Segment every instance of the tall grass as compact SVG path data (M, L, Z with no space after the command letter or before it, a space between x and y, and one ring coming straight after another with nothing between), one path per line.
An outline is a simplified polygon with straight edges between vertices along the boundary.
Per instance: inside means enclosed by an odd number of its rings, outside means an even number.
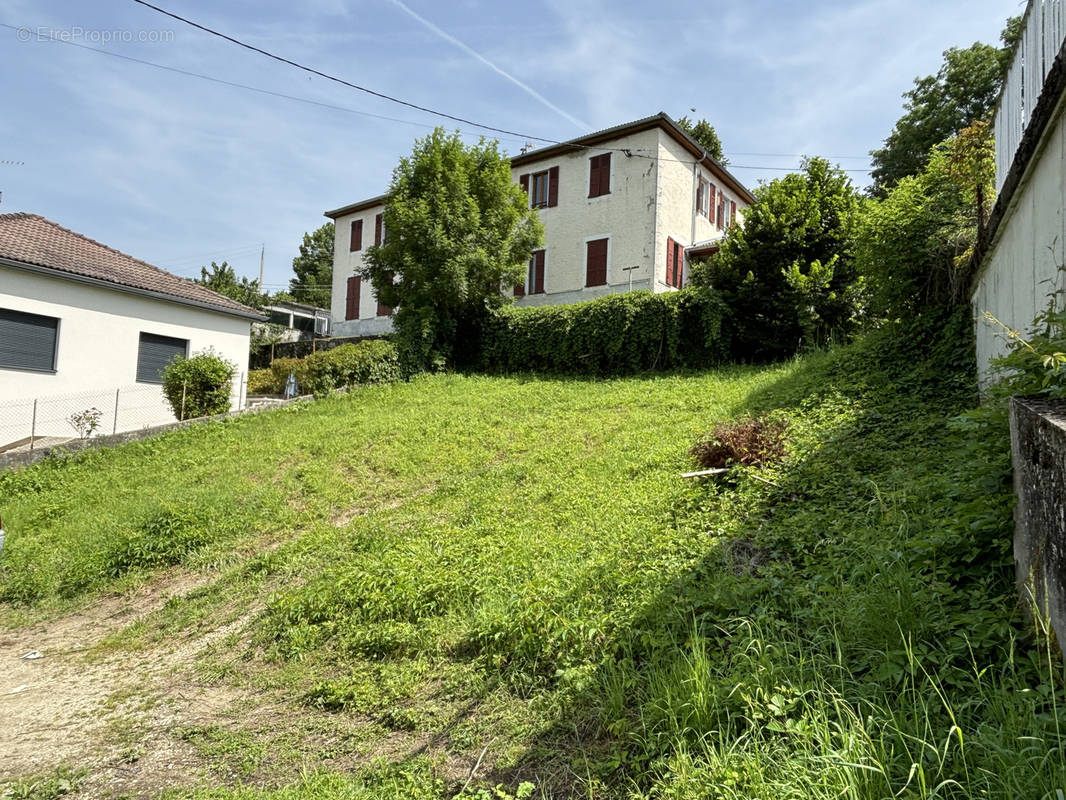
M454 796L466 783L438 765L386 749L399 736L434 742L437 757L486 758L468 794L532 780L540 797L643 798L1053 798L1066 787L1061 662L1016 606L1011 572L1009 459L1002 418L963 413L976 402L963 317L944 330L875 335L858 345L776 366L605 381L434 376L201 429L0 477L10 548L0 568L0 596L8 613L83 602L94 593L134 585L166 567L230 569L214 589L168 606L159 626L192 625L236 592L266 592L246 650L211 667L218 679L284 692L294 705L367 720L392 762L347 774L291 774L277 793L218 788L200 796ZM771 411L789 423L785 459L703 482L682 480L692 446L722 421ZM265 537L281 546L270 554L255 552Z

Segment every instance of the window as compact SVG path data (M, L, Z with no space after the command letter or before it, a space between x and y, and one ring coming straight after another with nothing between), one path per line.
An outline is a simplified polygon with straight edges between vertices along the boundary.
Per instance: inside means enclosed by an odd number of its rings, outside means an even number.
M529 262L527 285L530 294L544 294L545 250L542 249L534 251Z
M141 332L140 337L136 369L136 381L147 383L162 383L162 371L176 355L187 356L188 350L188 340Z
M358 251L362 249L362 235L363 219L351 221L350 236L350 252Z
M50 372L55 371L59 319L51 317L4 309L0 309L0 368L33 370Z
M524 191L529 195L531 207L538 208L554 207L558 205L559 166L554 166L541 172L524 174L519 177L519 182Z
M705 216L709 216L710 210L710 183L702 179L699 179L696 197L696 213L701 214Z
M589 198L610 194L611 153L607 153L589 158Z
M608 238L586 241L586 287L600 286L607 284Z
M548 173L546 170L538 173L532 173L530 181L531 191L530 196L532 208L542 208L547 207L548 197Z
M346 301L345 320L359 319L359 312L361 285L361 280L360 276L350 276L347 280L347 288Z
M682 283L684 259L684 250L681 244L671 238L668 238L666 252L666 284L671 287L680 288Z

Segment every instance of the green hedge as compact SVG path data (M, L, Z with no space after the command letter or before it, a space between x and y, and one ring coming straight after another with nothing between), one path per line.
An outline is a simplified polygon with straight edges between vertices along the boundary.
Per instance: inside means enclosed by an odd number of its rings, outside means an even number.
M342 345L327 351L317 352L305 358L299 359L291 358L275 359L270 368L273 379L273 392L283 392L285 383L290 373L295 375L300 393L322 395L334 389L356 385L388 382L398 379L399 372L396 348L390 341L380 339Z
M619 375L657 369L712 366L728 360L729 339L724 321L728 309L718 295L709 289L691 288L659 295L644 291L613 295L582 303L561 306L507 307L493 314L484 331L480 368L501 373L527 371L568 374Z

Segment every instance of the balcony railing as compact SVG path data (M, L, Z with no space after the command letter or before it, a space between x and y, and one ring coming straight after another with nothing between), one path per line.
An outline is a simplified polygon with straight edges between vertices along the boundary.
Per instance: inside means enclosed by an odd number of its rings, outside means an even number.
M1041 92L1046 77L1066 38L1066 0L1030 0L1022 21L1022 35L1008 70L995 115L996 168L996 189L997 195L1003 185Z

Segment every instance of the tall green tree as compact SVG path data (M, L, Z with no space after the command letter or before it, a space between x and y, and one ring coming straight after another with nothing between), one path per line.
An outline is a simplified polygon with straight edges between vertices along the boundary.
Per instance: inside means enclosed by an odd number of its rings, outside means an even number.
M713 126L704 119L694 122L685 115L677 120L678 125L690 135L715 160L724 165L728 164L728 160L724 157L722 143Z
M994 156L992 132L987 122L979 121L934 148L926 165L917 175L903 177L882 200L871 204L858 236L857 256L858 268L869 280L871 313L889 319L914 319L928 312L968 303L973 250L980 228L984 225L994 193Z
M918 174L927 163L932 148L978 120L986 119L992 111L1000 89L1007 65L1021 32L1019 17L1009 18L1001 35L1002 48L977 42L965 49L951 48L945 51L943 63L937 74L914 79L914 87L905 93L904 114L899 119L882 147L871 152L874 167L872 193L881 198L904 177Z
M845 173L823 158L805 159L802 173L792 173L755 189L755 202L744 214L743 227L732 227L717 255L693 269L693 283L710 286L721 293L733 318L735 355L742 360L767 360L789 356L804 346L821 345L833 338L844 337L856 327L861 309L862 284L854 265L854 238L864 200Z
M234 269L224 260L220 265L212 261L209 269L205 267L201 267L201 276L193 281L245 305L258 309L262 308L269 299L267 295L261 292L258 281L249 279L243 276L238 279Z
M416 142L411 155L402 159L394 171L384 212L385 242L366 248L362 276L373 284L380 302L393 307L396 337L403 365L408 371L438 367L472 357L480 327L491 310L510 301L501 288L512 286L523 278L532 249L543 241L543 227L522 189L512 181L509 160L501 154L495 141L466 146L458 135L439 128Z
M296 301L329 309L331 300L331 291L334 251L334 224L331 220L311 233L305 233L299 248L299 255L293 259L293 270L296 277L290 280L289 292Z

